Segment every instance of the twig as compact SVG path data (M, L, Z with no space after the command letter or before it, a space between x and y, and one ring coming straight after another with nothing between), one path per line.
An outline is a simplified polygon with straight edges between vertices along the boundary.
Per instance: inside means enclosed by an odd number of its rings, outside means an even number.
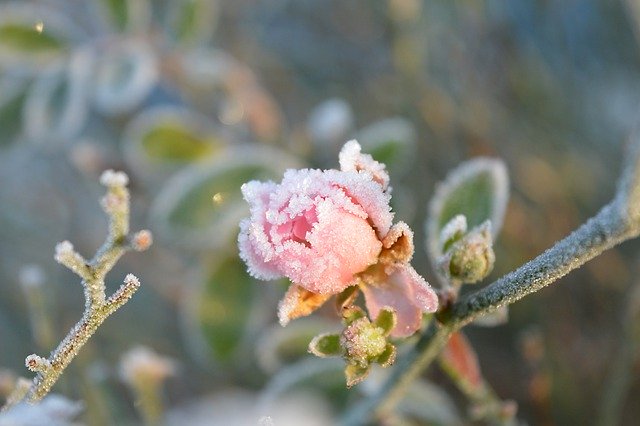
M105 242L93 259L87 261L75 251L71 242L65 241L56 246L55 259L82 278L85 298L85 310L81 319L70 331L54 351L46 358L33 354L27 357L25 363L28 369L37 373L28 390L23 396L28 401L32 403L39 401L48 393L66 368L74 358L82 347L109 315L126 303L140 286L138 279L132 274L126 275L124 282L114 294L107 298L105 292L105 275L125 252L131 249L139 251L146 250L152 242L150 231L140 231L129 238L129 193L127 189L128 178L125 173L108 170L101 177L101 183L107 187L107 193L101 203L109 218L109 233ZM22 400L17 398L2 408L6 409Z

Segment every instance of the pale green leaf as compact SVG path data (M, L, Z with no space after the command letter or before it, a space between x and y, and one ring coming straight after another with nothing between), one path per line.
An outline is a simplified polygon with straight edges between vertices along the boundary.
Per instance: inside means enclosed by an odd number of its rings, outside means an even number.
M449 221L458 215L465 215L469 230L490 219L492 233L495 238L501 228L508 199L508 177L505 165L500 159L478 158L463 163L450 172L445 180L437 185L435 193L430 203L429 214L427 225L428 246L431 258L435 262L442 252L440 245L440 235L442 230Z

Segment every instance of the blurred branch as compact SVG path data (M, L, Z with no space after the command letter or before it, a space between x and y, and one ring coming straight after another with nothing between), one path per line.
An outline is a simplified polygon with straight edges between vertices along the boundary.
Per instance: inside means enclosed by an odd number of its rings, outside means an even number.
M431 363L445 346L452 334L480 316L494 311L500 307L514 302L549 285L603 252L625 241L640 236L640 133L637 129L632 135L626 157L626 163L613 201L604 207L592 218L564 239L531 261L480 290L464 297L452 305L446 307L437 314L438 324L432 323L419 339L415 347L399 360L392 374L378 392L349 411L342 420L343 425L365 424L372 415L381 416L391 412L404 395L409 386Z
M618 351L611 365L610 375L604 384L601 402L602 403L597 424L603 426L612 426L620 424L620 415L634 378L633 367L637 356L640 351L640 285L636 285L634 289L628 291L625 298L628 302L622 319L622 337Z
M124 173L109 170L102 174L101 183L107 187L107 193L102 200L102 207L110 219L108 236L104 244L92 260L87 261L75 251L71 242L65 241L56 246L55 259L82 278L85 297L85 310L82 318L71 330L54 351L46 358L33 354L27 357L25 363L28 369L38 373L24 393L8 401L3 410L7 409L26 398L30 402L37 402L47 394L82 347L95 332L105 319L125 303L140 286L138 279L132 274L127 275L122 286L107 299L105 292L105 275L126 251L132 249L140 251L148 248L151 243L151 234L147 231L140 231L129 238L129 193L127 188L128 178Z

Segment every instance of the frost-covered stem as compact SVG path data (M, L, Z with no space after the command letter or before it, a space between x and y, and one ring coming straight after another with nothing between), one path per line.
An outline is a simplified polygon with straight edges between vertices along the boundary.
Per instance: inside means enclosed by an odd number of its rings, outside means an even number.
M128 179L123 172L106 171L101 178L101 183L109 189L102 201L102 206L109 218L109 234L105 242L91 261L85 261L83 257L75 251L72 244L67 241L57 244L55 259L81 277L85 298L85 310L81 319L70 331L47 359L34 354L27 356L26 366L37 374L24 397L30 402L37 402L46 395L82 347L96 331L106 318L127 302L140 286L138 279L131 274L127 275L121 287L110 297L106 298L104 276L128 249L145 250L152 242L151 234L147 231L141 231L129 238L129 193L126 187Z
M622 242L640 235L640 133L637 129L631 140L625 165L614 200L574 232L531 261L480 290L462 298L438 314L439 324L431 326L420 338L416 346L399 361L392 374L378 392L348 412L342 424L349 425L365 424L372 415L383 416L394 408L404 395L411 384L431 363L445 346L451 334L477 318L518 300L549 285L603 252Z

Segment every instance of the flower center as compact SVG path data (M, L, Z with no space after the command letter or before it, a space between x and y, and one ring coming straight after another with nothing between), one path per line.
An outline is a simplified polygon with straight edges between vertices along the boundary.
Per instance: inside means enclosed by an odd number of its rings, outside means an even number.
M310 248L310 244L307 240L307 235L313 228L313 226L318 220L315 206L289 221L277 227L277 231L283 241L292 240L303 244Z

